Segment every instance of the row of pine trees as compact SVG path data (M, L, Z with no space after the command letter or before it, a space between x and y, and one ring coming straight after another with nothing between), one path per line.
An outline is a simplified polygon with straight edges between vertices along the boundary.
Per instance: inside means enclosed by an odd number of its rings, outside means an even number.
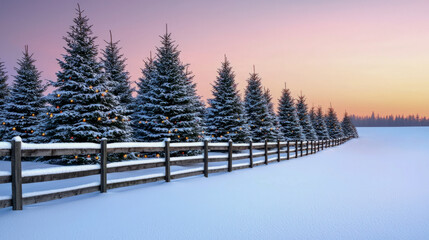
M277 112L274 108L270 91L262 87L261 77L254 70L248 78L244 101L241 98L230 62L225 56L213 86L213 98L208 100L208 108L197 94L192 72L188 68L180 59L180 52L168 32L161 36L161 45L156 50L155 56L150 56L144 63L136 97L131 96L134 90L130 87L129 74L125 68L125 59L117 42L112 40L112 34L103 51L101 59L98 58L98 51L88 18L78 6L77 15L73 20L73 24L64 39L66 43L65 52L58 61L61 70L56 73L57 79L44 85L40 78L41 72L36 68L34 58L26 46L22 57L18 62L12 88L9 88L6 82L8 77L4 67L4 63L0 62L0 82L1 140L8 141L15 136L20 136L26 142L42 143L53 142L97 142L106 137L109 142L124 142L137 141L154 142L169 138L174 142L184 141L195 142L207 137L216 142L232 140L238 142L272 140L321 140L344 137L358 137L357 132L346 113L342 122L339 121L332 106L325 115L320 107L308 109L305 97L301 95L296 101L288 88L283 89ZM60 161L68 163L87 163L94 160L82 157L65 157ZM42 95L49 85L55 89L46 96Z

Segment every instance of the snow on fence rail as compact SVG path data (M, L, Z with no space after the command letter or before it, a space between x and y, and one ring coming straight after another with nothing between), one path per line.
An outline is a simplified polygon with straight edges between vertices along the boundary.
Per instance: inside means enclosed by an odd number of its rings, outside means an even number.
M11 156L11 172L0 171L0 184L12 183L12 196L0 196L0 208L12 206L14 210L22 210L23 205L31 204L99 191L104 193L109 189L165 180L166 182L175 179L203 174L206 178L211 173L250 168L276 161L287 160L315 153L325 148L339 145L349 140L349 138L315 141L299 141L251 143L239 143L235 144L231 141L224 143L211 143L207 141L194 143L170 143L170 141L151 143L138 142L128 143L115 143L107 144L107 139L102 139L101 144L93 143L62 143L34 144L24 143L17 137L10 142L0 142L0 156ZM76 155L80 154L101 154L99 165L54 167L49 169L39 169L22 171L21 164L21 157ZM33 183L84 177L91 175L100 175L100 182L92 183L66 188L22 194L22 184ZM165 157L157 159L145 160L136 160L123 162L107 163L107 154L112 153L128 153L131 152L163 152ZM166 173L150 174L140 176L111 180L107 180L107 174L153 168L164 167ZM202 150L203 156L170 157L170 151L186 151L189 150ZM171 165L181 165L195 163L204 163L203 167L170 172ZM208 151L226 151L228 154L209 156ZM226 161L226 165L208 167L210 162L221 162ZM233 164L233 160L249 159L249 163L243 163ZM240 150L249 150L249 153L232 153ZM264 160L252 161L258 157L264 157ZM256 149L262 149L262 152L252 152ZM284 153L287 155L282 157L280 153Z

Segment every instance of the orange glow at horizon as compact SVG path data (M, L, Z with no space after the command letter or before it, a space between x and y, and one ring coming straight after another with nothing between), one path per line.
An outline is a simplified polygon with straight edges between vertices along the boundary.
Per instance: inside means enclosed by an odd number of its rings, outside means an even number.
M233 67L241 94L243 95L246 82L254 64L262 79L264 86L270 89L276 106L285 82L295 98L302 92L307 98L308 106L322 106L325 110L331 103L341 117L346 110L349 114L369 115L373 112L382 115L401 115L416 114L429 117L429 15L429 2L417 0L413 1L388 0L360 1L353 2L334 0L328 1L264 1L234 2L222 0L210 2L189 0L179 1L143 1L131 0L124 4L109 0L102 3L95 1L80 4L90 19L100 49L105 46L104 40L109 39L109 30L113 31L113 39L119 40L133 83L141 76L142 59L146 59L159 43L159 35L163 33L167 22L174 39L179 46L182 61L191 64L189 68L194 74L198 92L205 99L210 98L213 83L225 53ZM65 42L61 39L73 22L75 2L41 0L36 3L26 2L23 9L19 1L7 2L0 12L0 26L5 34L0 39L0 59L5 62L10 76L15 74L13 69L24 45L28 44L37 61L36 65L42 72L42 79L55 79L55 72L59 70L56 58L61 58Z

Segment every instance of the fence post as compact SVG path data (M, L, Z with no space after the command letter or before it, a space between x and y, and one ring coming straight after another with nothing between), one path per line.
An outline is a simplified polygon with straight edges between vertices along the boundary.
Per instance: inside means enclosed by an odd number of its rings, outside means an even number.
M315 154L316 152L316 141L312 140L311 141L311 154Z
M264 143L265 157L265 165L268 165L268 142L266 138Z
M288 139L287 144L287 160L291 159L290 158L290 142Z
M208 177L208 139L205 139L204 142L204 176L207 177Z
M232 170L232 143L233 143L231 139L230 139L228 143L228 172L231 172Z
M11 172L12 182L11 180L12 186L12 202L13 210L22 210L23 208L22 197L22 180L21 151L21 145L22 141L21 137L17 136L12 139L11 146Z
M252 146L253 148L253 143L252 139L250 139L249 144L249 156L250 164L250 168L253 168L253 151Z
M303 142L301 139L300 144L300 153L301 153L300 155L302 158L303 154Z
M306 154L304 155L308 155L309 143L309 141L306 141L305 146L306 146L305 151L306 149Z
M278 155L278 162L280 162L280 154L281 156L280 152L281 148L280 147L280 139L277 140Z
M165 147L164 151L165 155L165 180L166 182L170 182L171 181L170 166L170 138L166 138L168 139L165 139Z
M101 150L100 169L100 192L103 193L107 192L107 140L106 138L102 138L101 141Z
M295 143L295 158L298 158L298 140L296 140Z

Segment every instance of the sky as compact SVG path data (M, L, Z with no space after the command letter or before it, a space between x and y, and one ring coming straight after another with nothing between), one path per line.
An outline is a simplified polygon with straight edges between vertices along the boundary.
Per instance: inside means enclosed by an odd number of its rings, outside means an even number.
M0 0L0 60L4 61L9 75L15 75L16 60L21 57L24 46L28 44L44 80L55 80L55 73L60 69L57 60L64 52L65 42L62 38L70 28L78 2L89 18L100 49L104 47L111 29L114 40L119 40L133 84L140 77L144 59L160 45L160 35L164 33L166 23L181 52L182 61L190 64L190 69L195 75L198 92L204 100L211 97L212 86L225 53L232 64L239 90L243 96L247 79L254 66L261 77L264 86L270 89L276 104L286 83L295 97L305 94L309 106L321 106L326 109L331 103L340 115L345 111L351 114L368 115L373 111L380 114L418 114L429 117L429 5L429 1L367 0L354 1L342 0L303 0L299 1L253 0L242 1L220 0L215 1L179 0L146 1L138 0L126 0L122 1L104 0L73 1L51 0L26 1L20 0Z

